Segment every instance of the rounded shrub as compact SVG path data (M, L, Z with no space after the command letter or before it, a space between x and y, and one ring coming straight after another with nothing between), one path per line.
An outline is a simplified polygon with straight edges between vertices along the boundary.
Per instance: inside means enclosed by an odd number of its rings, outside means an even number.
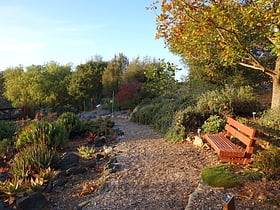
M65 144L68 138L68 134L65 128L61 125L57 123L52 123L44 122L40 121L42 122L34 122L24 127L22 130L19 134L16 141L16 145L18 148L21 147L25 146L29 144L39 143L43 143L50 147L54 147L56 148L63 147Z
M110 133L111 129L114 125L114 123L111 119L110 117L96 117L95 120L82 120L81 123L81 134L82 136L86 136L91 133L93 133L99 135L105 135Z
M207 133L218 133L224 130L226 124L226 120L225 120L217 115L212 115L203 123L202 127L203 131Z
M19 126L17 122L13 121L1 121L0 124L0 140L6 138L11 138L13 135L14 137Z
M227 116L235 115L242 116L251 116L253 111L259 110L260 104L254 96L253 93L253 89L250 87L243 87L235 88L227 86L223 89L216 90L210 91L202 95L197 102L197 106L196 107L197 111L206 112L212 115Z
M81 126L81 121L77 115L75 113L71 112L66 112L62 114L58 117L58 118L56 122L61 125L65 127L65 128L69 134L71 138L75 136L80 134Z
M177 141L181 141L185 139L190 133L195 132L196 132L198 128L200 128L205 120L208 116L206 115L205 117L204 113L199 112L198 113L194 107L189 106L189 107L183 110L177 112L174 118L173 124L172 125L169 130L165 136L166 140Z
M157 113L161 105L160 103L156 103L154 104L150 104L140 105L135 108L131 115L131 121L139 123L148 125L152 125L154 121L154 117Z
M268 127L273 129L278 130L280 131L280 107L274 107L276 108L269 109L265 111L262 115L260 119L258 119L258 123L263 126Z
M280 148L275 146L271 146L271 147L263 151L258 152L255 157L255 159L253 163L253 166L257 168L264 173L264 175L268 178L272 178L276 177L280 175Z
M216 187L221 187L230 188L235 187L242 184L242 181L240 177L232 172L231 169L232 165L228 163L224 164L213 166L202 169L201 176L202 179L204 183L208 184L209 186Z

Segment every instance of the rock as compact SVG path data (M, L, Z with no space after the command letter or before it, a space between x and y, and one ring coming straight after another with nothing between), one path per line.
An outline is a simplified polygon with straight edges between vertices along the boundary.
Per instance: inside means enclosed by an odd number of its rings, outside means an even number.
M112 147L105 147L104 145L104 151L107 155L108 154L112 153L113 149Z
M194 145L196 146L203 147L204 144L202 140L199 136L195 136L195 138L193 142Z
M53 187L59 187L60 185L60 187L65 185L67 182L68 181L62 178L59 178L53 181Z
M5 210L5 206L3 202L1 200L0 202L0 210Z
M92 168L96 167L96 161L92 160L93 161L88 161L83 165L87 168Z
M124 134L124 133L121 129L117 128L112 128L112 132L113 132L119 136L123 136Z
M105 156L105 155L98 153L96 155L96 159L99 160L104 158Z
M36 210L43 209L47 203L47 199L46 198L42 193L38 192L34 192L27 196L19 199L19 200L16 201L16 207L17 205L18 209L25 210Z
M62 170L66 170L70 168L74 167L78 165L79 159L80 157L76 154L72 152L73 153L70 153L66 155L60 159L57 165L58 168Z
M120 171L120 165L115 163L109 162L108 162L105 167L105 171L106 170L110 173L114 173L118 171L119 169Z
M15 208L8 206L10 207L7 207L3 210L17 210Z
M104 136L102 136L94 139L94 143L95 147L101 147L105 145L106 143L106 137Z
M44 191L46 193L51 193L53 189L53 183L51 182L49 182L45 188Z
M8 207L3 210L16 210L16 209L9 206L10 207Z
M3 168L7 167L7 165L1 157L0 159L0 167Z
M70 168L65 171L67 175L75 175L84 173L88 170L84 167L74 167Z
M110 112L106 110L97 110L99 111L86 112L82 113L79 115L80 119L93 119L97 117L98 116L104 116L110 114Z
M113 163L117 163L118 162L117 157L114 157L110 159L107 163L108 164Z
M187 137L186 140L187 141L192 143L192 138L191 137Z
M9 173L5 171L1 172L0 173L0 181L2 181L2 182L7 180L9 177L10 179L9 174Z
M73 205L69 204L66 208L66 210L82 210L82 207L75 205Z
M86 206L89 202L90 201L85 201L83 202L78 205L68 205L66 208L66 210L82 210L84 206Z

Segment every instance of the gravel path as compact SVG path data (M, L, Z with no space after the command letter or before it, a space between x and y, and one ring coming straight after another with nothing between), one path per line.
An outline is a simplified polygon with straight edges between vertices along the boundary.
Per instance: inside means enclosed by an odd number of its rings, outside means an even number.
M107 177L107 185L100 195L86 199L91 201L84 209L127 209L125 210L134 209L169 209L185 209L189 196L196 188L200 181L200 172L202 168L217 161L217 157L212 152L198 148L188 143L180 144L176 144L164 141L161 135L147 126L133 123L125 119L115 119L116 124L125 134L113 150L117 153L117 158L121 168L118 172L111 174Z

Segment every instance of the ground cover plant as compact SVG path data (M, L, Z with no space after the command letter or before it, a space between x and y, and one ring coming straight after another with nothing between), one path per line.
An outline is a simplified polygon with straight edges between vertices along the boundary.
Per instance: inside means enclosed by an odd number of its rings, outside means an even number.
M203 132L208 133L218 133L224 130L226 124L226 120L222 118L217 115L212 115L203 123L202 128Z
M215 187L223 187L228 188L235 187L242 184L242 181L240 177L231 171L231 170L233 166L231 164L225 163L227 164L222 164L209 167L203 169L201 173L201 177L203 181L204 182L209 185Z

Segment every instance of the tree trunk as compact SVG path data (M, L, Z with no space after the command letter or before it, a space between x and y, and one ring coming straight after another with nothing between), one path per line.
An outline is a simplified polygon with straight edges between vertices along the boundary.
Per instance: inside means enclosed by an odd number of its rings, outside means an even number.
M273 80L273 86L272 95L271 108L278 107L280 107L280 83L278 78L278 80L274 79Z
M278 57L276 61L275 70L275 74L272 79L273 79L273 86L272 95L271 108L278 107L280 107L280 57Z

